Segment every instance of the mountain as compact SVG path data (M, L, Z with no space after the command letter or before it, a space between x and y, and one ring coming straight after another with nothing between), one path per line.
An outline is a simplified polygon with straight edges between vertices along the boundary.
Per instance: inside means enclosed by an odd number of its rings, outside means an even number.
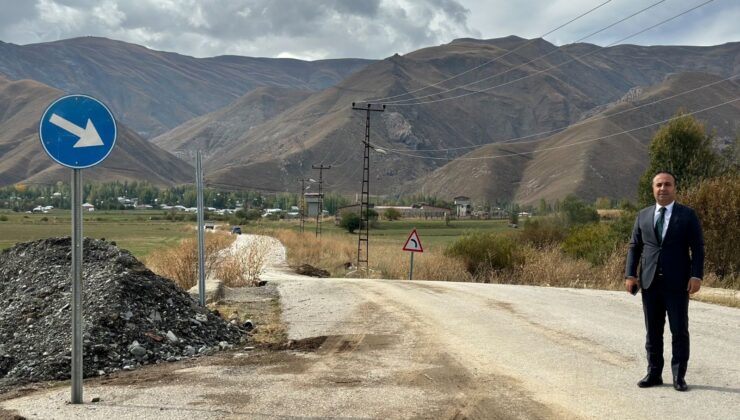
M604 107L601 111L556 134L547 137L506 144L494 144L482 147L455 160L405 187L406 192L424 191L428 194L443 196L466 195L483 202L499 197L508 197L521 204L536 204L541 199L552 201L572 193L591 202L599 197L634 198L638 180L647 166L647 151L650 140L658 128L657 122L664 121L674 116L676 111L693 112L740 98L740 84L703 73L682 73L668 76L663 82L647 88L633 90L623 99ZM740 100L695 115L719 141L731 139L738 128L736 116L740 110ZM695 89L693 93L679 95Z
M226 106L249 91L261 86L274 86L316 91L334 84L372 61L359 59L324 60L309 62L299 60L224 56L209 58L195 58L174 53L156 51L137 45L98 37L85 37L23 46L0 42L0 75L11 80L32 79L69 93L84 93L95 97L107 104L117 118L146 138L154 137L186 121Z
M326 190L354 194L361 188L365 112L352 110L350 103L371 98L390 98L385 112L371 115L371 141L388 153L371 155L371 193L396 195L411 192L438 192L450 197L466 193L479 200L530 200L570 193L633 199L637 183L618 174L624 167L603 163L597 144L566 148L559 152L518 155L494 159L492 164L475 161L454 161L482 145L505 154L533 151L525 144L495 144L510 139L557 130L610 109L641 91L667 89L668 76L701 71L704 75L687 76L689 80L711 77L727 78L740 72L740 42L713 47L644 47L628 45L606 48L581 43L558 48L544 40L510 37L491 40L460 39L441 46L422 49L403 56L396 55L364 67L337 84L309 96L258 125L246 124L217 139L223 153L212 153L205 163L207 183L215 186L283 191L296 189L295 179L311 174L311 164L333 165L326 175ZM641 122L654 122L649 116L666 119L682 107L690 108L705 103L703 90L696 94L660 104L636 117L611 121L611 129L628 129ZM622 156L630 169L639 172L647 163L646 145L656 128L631 135L636 141L620 143L608 151L610 157ZM580 130L564 132L539 144L560 144L612 133L607 123L597 126L581 126ZM589 174L615 180L603 192L586 186ZM722 136L735 135L732 117L716 128ZM215 113L198 122L210 127L229 116L222 114L208 122ZM178 143L175 135L160 144L173 152ZM392 98L406 93L413 103L393 103ZM537 171L558 180L552 187ZM463 88L444 94L445 86ZM450 96L461 96L455 100L435 101ZM462 76L440 83L470 69ZM489 148L471 152L485 154ZM237 107L228 112L246 112Z
M69 182L71 170L54 162L42 148L38 135L38 124L45 109L55 100L65 93L35 81L27 80L11 81L0 77L0 170L0 185L10 185L18 183L39 184L52 184L59 181ZM157 186L169 186L193 181L195 168L143 139L124 124L118 123L116 144L111 153L101 164L83 171L83 181L146 180Z
M151 140L155 144L188 161L194 161L194 156L197 149L203 151L203 159L208 159L212 156L223 154L230 154L232 146L231 141L245 134L254 127L259 125L273 118L295 104L300 102L310 95L311 91L307 91L278 87L258 87L227 106L211 113L193 119Z

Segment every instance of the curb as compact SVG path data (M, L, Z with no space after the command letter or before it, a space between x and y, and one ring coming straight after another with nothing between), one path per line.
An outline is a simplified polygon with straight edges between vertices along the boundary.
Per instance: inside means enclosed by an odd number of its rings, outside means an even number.
M216 302L220 300L224 297L224 286L222 281L218 279L211 278L207 278L205 284L205 298L206 303L212 303ZM196 285L189 289L188 292L197 302L199 298L199 291L197 283Z

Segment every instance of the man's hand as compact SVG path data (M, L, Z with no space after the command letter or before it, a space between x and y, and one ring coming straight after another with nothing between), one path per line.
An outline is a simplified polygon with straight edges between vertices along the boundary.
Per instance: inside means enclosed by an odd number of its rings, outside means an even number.
M701 287L701 280L697 278L693 277L689 280L689 282L687 288L687 290L689 294L693 294L699 291Z
M627 292L632 293L633 286L634 287L638 287L638 283L637 278L633 277L629 277L625 279L625 287L627 291Z

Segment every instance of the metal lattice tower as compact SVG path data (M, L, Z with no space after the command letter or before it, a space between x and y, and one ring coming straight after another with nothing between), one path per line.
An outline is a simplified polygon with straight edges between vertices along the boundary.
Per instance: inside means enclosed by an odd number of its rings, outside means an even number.
M313 169L319 169L319 187L318 208L316 228L316 237L321 237L321 222L323 214L323 170L331 169L331 165L327 166L320 164L319 166L313 165L312 166Z
M366 107L356 107L353 102L352 109L366 112L366 120L364 144L363 175L360 209L360 224L358 242L358 253L357 266L360 271L364 262L365 271L368 272L369 250L369 204L370 158L370 151L371 147L370 140L370 118L371 112L382 112L386 109L384 104L381 108L373 108L372 104L368 103Z

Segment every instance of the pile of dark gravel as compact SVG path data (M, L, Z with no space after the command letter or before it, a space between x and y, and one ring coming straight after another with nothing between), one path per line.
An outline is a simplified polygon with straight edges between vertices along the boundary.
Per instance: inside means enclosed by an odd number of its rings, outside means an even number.
M83 376L88 377L165 361L173 361L230 347L244 338L244 331L197 304L195 300L171 281L154 274L128 252L117 248L113 243L86 238L83 245ZM71 366L71 238L53 238L18 244L0 253L0 387L30 381L69 379Z

